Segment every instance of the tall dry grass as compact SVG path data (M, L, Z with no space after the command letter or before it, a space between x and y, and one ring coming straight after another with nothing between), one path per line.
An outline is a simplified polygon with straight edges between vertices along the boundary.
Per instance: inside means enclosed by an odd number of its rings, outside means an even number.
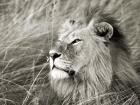
M140 7L140 1L138 0L78 0L0 0L0 105L29 105L33 97L41 91L41 89L49 85L48 78L49 67L48 66L48 52L52 45L54 39L55 39L57 30L63 21L74 13L81 12L82 8L85 8L89 3L91 7L98 6L106 12L108 12L118 19L120 22L120 26L127 38L127 40L131 48L132 53L133 63L136 64L136 68L138 69L139 59L138 60L139 55L140 39L140 13L139 15ZM81 18L79 15L77 18ZM33 99L38 99L37 97Z

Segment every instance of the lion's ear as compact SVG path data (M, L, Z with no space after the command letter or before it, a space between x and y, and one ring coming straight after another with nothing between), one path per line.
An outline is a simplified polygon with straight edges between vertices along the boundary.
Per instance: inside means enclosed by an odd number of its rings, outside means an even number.
M113 29L112 25L106 22L95 23L93 22L89 24L91 26L92 23L92 30L95 32L93 33L97 33L95 34L101 37L105 37L106 39L110 39L113 35Z

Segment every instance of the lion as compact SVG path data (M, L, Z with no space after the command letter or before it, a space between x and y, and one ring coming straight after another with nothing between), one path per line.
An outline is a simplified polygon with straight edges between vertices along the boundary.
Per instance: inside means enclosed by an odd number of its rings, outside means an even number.
M49 76L50 84L52 89L60 99L63 105L139 105L139 91L140 93L139 86L139 76L134 69L131 62L130 52L129 47L126 42L125 38L118 25L116 20L108 14L99 13L92 13L91 18L88 17L89 21L83 22L82 20L70 19L72 18L67 19L61 27L58 32L58 38L54 45L49 52L50 60L50 71Z

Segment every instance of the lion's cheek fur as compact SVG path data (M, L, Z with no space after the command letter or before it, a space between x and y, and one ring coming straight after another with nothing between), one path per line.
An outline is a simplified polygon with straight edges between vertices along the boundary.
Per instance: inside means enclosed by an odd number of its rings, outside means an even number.
M87 65L88 65L89 61L90 61L88 55L89 57L90 53L86 51L82 50L84 51L81 51L80 53L75 59L72 64L73 64L72 67L76 72L80 72L83 67ZM86 55L88 56L85 56ZM91 56L92 58L92 55Z

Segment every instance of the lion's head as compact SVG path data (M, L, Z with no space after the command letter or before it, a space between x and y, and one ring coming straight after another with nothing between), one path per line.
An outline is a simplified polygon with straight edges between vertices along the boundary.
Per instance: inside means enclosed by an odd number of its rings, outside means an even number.
M78 102L84 99L84 105L87 103L87 100L96 100L101 104L99 100L104 98L102 98L104 93L109 93L107 94L112 95L116 94L112 92L124 90L127 88L126 84L130 84L128 83L136 80L137 75L131 66L128 62L129 58L129 52L125 43L123 36L115 24L114 20L111 18L92 18L87 24L71 19L69 19L63 24L58 33L58 39L52 48L49 53L50 55L50 80L52 87L56 92L59 96L65 98L65 102ZM108 101L113 101L109 97ZM114 96L111 97L115 99ZM119 90L118 87L121 89Z

